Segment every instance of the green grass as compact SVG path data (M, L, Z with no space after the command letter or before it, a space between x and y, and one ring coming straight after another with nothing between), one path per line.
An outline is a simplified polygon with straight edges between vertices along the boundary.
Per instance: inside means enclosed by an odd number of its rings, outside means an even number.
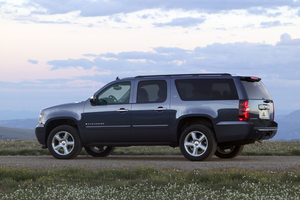
M257 142L255 144L245 145L242 155L249 156L300 156L300 141L283 142L279 141L265 141L261 143ZM49 155L49 151L46 149L41 149L41 147L37 140L0 140L0 155ZM174 148L166 146L135 146L131 147L117 147L113 154L114 155L181 155L179 148ZM83 149L82 154L84 155L88 155Z
M257 172L240 169L219 169L188 171L174 170L163 170L155 169L151 166L140 165L132 168L116 169L101 168L94 170L76 167L58 168L29 169L23 167L9 168L4 166L0 166L0 200L9 199L92 199L200 199L205 197L215 199L300 199L300 167L291 169L287 172L281 171L259 171ZM267 141L262 143L257 143L245 146L242 155L267 155L300 156L300 141L292 142ZM50 151L41 149L40 144L35 140L0 140L0 155L47 155ZM116 148L114 155L181 155L179 148L152 146L151 147L144 146L140 147L124 147ZM83 150L82 154L87 154Z
M256 172L239 169L218 169L189 171L191 172L176 170L158 170L151 167L141 165L133 168L119 169L104 169L92 170L84 168L70 167L63 169L37 169L33 170L25 168L14 168L0 167L0 199L88 199L200 199L205 197L215 199L299 199L300 195L300 168L294 170L289 172L278 172L266 171Z

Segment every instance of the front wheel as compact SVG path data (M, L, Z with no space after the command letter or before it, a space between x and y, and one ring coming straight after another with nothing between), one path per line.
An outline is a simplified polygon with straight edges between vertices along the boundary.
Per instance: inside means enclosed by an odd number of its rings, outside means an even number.
M87 153L92 156L95 157L104 157L108 156L114 151L115 147L111 146L87 146L89 147L84 147Z
M212 130L205 126L201 125L193 125L188 127L183 131L179 141L180 149L182 153L188 160L195 161L202 161L211 158L214 154L216 150L217 146L217 144L213 133Z
M48 148L50 152L55 158L62 159L68 159L77 157L79 153L80 153L82 149L81 142L78 131L74 127L66 125L62 125L53 129L49 134L47 142Z
M240 145L238 146L234 146L222 147L218 146L216 151L215 154L217 157L222 158L233 158L239 155L243 151L244 145Z

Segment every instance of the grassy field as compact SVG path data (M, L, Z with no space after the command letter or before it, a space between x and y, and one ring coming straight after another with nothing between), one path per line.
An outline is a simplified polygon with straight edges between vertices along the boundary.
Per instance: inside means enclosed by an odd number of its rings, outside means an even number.
M23 167L11 168L0 166L0 200L9 199L36 199L120 199L194 199L198 200L203 198L220 199L300 199L300 163L298 168L294 168L287 171L262 171L256 172L239 169L218 169L189 171L171 170L161 170L155 169L151 166L137 166L133 168L115 169L100 168L97 170L75 167L61 168L28 169ZM294 142L288 142L269 141L246 146L242 155L266 155L299 156L300 148L300 141ZM42 150L36 140L0 140L0 155L42 155L49 154L47 150ZM115 150L114 155L181 155L179 148L164 147L120 147ZM83 150L82 154L86 154Z
M274 156L300 156L300 141L285 142L277 141L264 141L266 142L252 144L250 145L245 145L242 155L249 155ZM35 140L0 140L0 155L48 155L50 151L41 148L40 144ZM174 148L162 146L140 146L136 147L119 147L114 151L113 155L181 155L179 148ZM83 151L82 154L86 155L86 151Z
M0 167L0 199L27 199L98 199L198 199L206 198L217 199L300 199L300 168L294 170L289 172L274 172L270 171L252 172L239 169L231 169L223 170L219 169L205 170L200 170L189 172L174 170L159 170L155 169L150 166L138 166L133 169L128 169L117 170L107 169L91 170L83 168L76 168L72 167L63 169L42 169L32 170L23 168L13 169L5 167Z

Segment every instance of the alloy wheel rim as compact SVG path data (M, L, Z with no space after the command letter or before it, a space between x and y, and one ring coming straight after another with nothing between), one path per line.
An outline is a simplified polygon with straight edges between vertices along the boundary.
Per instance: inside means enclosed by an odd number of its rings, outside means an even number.
M56 153L60 155L67 155L71 153L73 151L75 144L73 136L68 132L66 131L61 131L57 133L56 133L53 138L52 141L52 147L55 152Z
M191 131L185 138L184 143L184 147L187 153L192 156L195 157L197 157L203 155L206 151L208 147L208 142L207 138L202 132L198 131Z

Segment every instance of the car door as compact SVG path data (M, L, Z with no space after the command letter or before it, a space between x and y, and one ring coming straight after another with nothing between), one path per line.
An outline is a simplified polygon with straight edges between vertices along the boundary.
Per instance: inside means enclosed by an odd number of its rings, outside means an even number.
M130 100L131 88L131 84L130 80L125 82L120 82L114 83L108 86L102 90L97 94L95 94L95 98L94 102L87 101L85 107L83 115L83 119L85 128L85 135L88 142L125 142L130 140L131 130L131 107Z
M135 86L135 103L132 104L132 138L134 142L166 142L170 141L170 110L169 101L170 101L168 84L170 80L163 80L158 79L152 80L136 79Z

